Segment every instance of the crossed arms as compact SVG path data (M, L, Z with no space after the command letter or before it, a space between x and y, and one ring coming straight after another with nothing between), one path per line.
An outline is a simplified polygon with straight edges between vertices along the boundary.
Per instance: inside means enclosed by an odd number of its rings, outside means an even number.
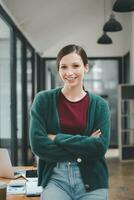
M40 159L49 161L50 162L58 162L62 161L75 160L79 157L87 160L91 160L98 159L104 155L107 149L109 144L110 130L110 116L108 107L106 103L105 102L101 102L101 106L99 106L100 104L99 102L97 107L94 122L94 128L91 134L86 136L80 135L75 135L60 133L47 133L46 124L45 126L44 117L43 104L40 102L35 100L32 107L31 111L30 132L30 142L33 153L37 155Z

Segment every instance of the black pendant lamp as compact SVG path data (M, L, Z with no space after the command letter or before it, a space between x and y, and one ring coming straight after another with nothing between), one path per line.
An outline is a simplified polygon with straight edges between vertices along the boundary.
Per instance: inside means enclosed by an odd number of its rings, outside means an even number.
M98 44L112 44L112 40L106 33L105 31L103 34L97 41Z
M110 16L110 17L109 21L106 22L103 27L103 31L106 32L114 32L121 31L123 29L121 23L120 25L120 21L119 23L115 18L114 14L112 13Z
M129 12L134 11L134 0L116 0L116 1L113 6L112 10L116 12Z

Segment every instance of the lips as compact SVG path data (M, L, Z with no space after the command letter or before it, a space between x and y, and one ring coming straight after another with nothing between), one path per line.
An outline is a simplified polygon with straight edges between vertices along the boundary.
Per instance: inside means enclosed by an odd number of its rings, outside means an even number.
M71 81L75 80L77 77L70 77L66 78L66 80Z

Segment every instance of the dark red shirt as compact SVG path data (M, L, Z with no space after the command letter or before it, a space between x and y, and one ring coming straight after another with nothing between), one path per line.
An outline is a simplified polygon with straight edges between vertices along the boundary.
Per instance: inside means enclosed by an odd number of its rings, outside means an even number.
M87 113L89 102L89 97L87 94L80 100L76 102L69 101L63 94L64 93L60 92L58 100L58 110L61 127L61 131L64 133L73 134L82 134L85 128L86 128L87 122Z

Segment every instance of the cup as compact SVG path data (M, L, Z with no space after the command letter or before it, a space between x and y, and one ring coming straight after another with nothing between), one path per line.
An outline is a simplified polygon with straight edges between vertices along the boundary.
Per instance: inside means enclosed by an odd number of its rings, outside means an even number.
M6 200L7 192L7 186L4 182L0 182L0 200Z

